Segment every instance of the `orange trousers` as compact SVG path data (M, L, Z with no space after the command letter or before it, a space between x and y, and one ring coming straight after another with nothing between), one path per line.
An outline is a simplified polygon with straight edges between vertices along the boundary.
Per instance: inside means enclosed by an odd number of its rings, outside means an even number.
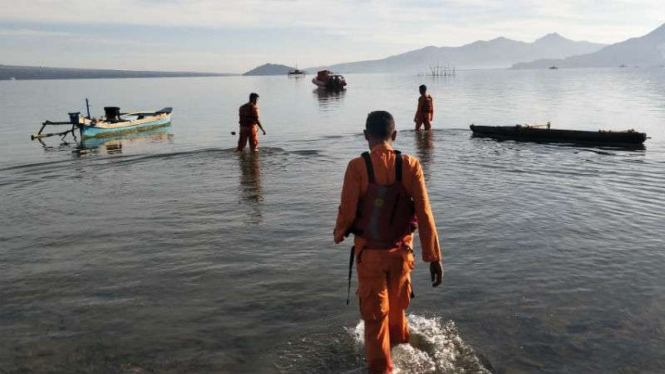
M410 303L411 293L410 273L414 266L414 260L413 251L407 247L388 249L363 249L357 254L358 293L360 304L360 312L365 324L365 351L370 374L388 374L392 372L391 348L396 345L409 342L408 322L404 312Z
M258 150L258 132L257 127L258 126L254 125L250 127L246 126L240 126L238 143L236 151L242 151L245 147L248 141L252 151Z
M415 125L415 129L416 131L420 131L424 123L424 129L427 131L431 130L431 120L429 115L427 114L419 114L416 118Z

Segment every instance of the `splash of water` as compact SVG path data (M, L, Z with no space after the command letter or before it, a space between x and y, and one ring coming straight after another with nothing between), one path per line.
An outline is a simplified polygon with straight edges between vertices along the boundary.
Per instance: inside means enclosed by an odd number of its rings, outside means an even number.
M491 374L489 370L485 368L471 347L463 341L453 321L442 322L438 317L428 318L416 315L408 315L410 330L410 344L402 344L394 347L392 351L392 359L395 366L394 373L405 374ZM364 322L360 321L355 329L349 330L361 351L364 344Z

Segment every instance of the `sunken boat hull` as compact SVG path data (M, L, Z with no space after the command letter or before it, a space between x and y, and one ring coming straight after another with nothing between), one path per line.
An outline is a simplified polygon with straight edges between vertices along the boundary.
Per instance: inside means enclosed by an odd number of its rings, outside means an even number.
M510 140L540 142L585 143L583 144L614 145L622 146L627 145L640 145L644 143L647 138L646 134L638 132L632 130L619 132L611 131L592 131L570 130L551 129L517 125L515 126L485 126L469 125L474 136L481 137L487 137L502 140Z

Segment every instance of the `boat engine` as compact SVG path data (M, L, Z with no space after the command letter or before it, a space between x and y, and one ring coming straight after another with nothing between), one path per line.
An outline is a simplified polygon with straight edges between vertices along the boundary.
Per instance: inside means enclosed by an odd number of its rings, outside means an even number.
M80 116L80 112L70 112L72 113L68 113L70 120L70 122L74 125L79 125L80 121L79 122Z
M107 121L112 122L119 122L120 120L120 108L118 107L104 107L105 115Z

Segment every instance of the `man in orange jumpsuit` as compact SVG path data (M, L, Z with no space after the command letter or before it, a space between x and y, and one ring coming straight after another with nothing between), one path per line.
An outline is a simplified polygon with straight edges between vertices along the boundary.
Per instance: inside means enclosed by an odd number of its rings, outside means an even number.
M392 149L392 143L396 138L395 123L389 112L378 111L368 115L364 133L370 149L369 156L371 167L364 155L350 161L346 171L334 235L334 243L341 243L357 221L363 200L371 183L386 186L402 183L413 203L417 220L423 260L430 263L430 270L433 287L440 285L443 274L440 246L433 216L430 206L421 165L416 158L402 155ZM414 257L412 249L413 238L411 229L390 248L379 249L368 246L368 240L356 231L354 241L356 252L360 312L365 324L365 350L370 373L385 374L392 373L391 348L396 345L409 342L408 322L405 315L412 293L411 288L410 273L414 266ZM401 157L401 182L397 182L398 178L396 169L397 157ZM396 206L390 201L381 201L384 206ZM374 177L369 177L370 169Z
M416 113L414 118L415 126L415 131L420 131L421 127L423 124L426 131L431 130L431 122L433 119L433 99L431 95L427 94L427 87L424 85L419 86L419 91L421 95L418 100L418 104Z
M251 93L249 97L249 102L243 105L239 109L239 138L236 151L242 151L248 142L252 151L258 151L258 133L257 126L260 128L264 135L267 135L261 124L259 118L259 110L257 104L259 95L255 93Z

